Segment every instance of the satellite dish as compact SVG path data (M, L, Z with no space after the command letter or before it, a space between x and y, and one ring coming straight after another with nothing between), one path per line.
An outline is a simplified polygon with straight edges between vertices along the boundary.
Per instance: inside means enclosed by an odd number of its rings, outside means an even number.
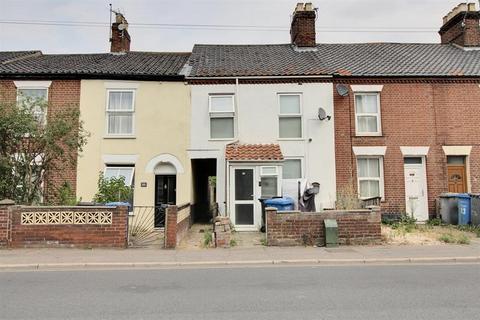
M330 120L331 118L331 116L327 115L326 111L322 108L319 108L318 111L318 116L319 120L323 121L323 120L327 119L325 120Z
M123 23L118 25L118 30L122 31L126 29L127 29L128 25Z
M342 84L337 84L336 87L337 92L340 96L344 97L349 95L349 89L346 85Z

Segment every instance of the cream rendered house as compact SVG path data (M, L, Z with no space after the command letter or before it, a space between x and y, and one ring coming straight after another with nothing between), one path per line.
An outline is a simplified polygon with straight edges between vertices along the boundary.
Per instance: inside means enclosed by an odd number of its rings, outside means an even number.
M118 67L117 72L126 74L117 76L118 80L108 75L105 80L94 79L81 81L80 110L85 129L92 133L84 150L78 157L77 176L77 197L81 197L83 201L92 201L96 192L99 173L103 173L107 177L124 176L127 184L131 185L134 189L133 205L155 208L155 227L162 227L164 222L163 213L157 209L166 204L184 204L190 202L191 188L191 177L190 162L186 151L189 145L190 117L190 104L189 89L179 74L189 55L180 53L157 53L127 52L113 55L119 59L118 64L110 66L111 70Z

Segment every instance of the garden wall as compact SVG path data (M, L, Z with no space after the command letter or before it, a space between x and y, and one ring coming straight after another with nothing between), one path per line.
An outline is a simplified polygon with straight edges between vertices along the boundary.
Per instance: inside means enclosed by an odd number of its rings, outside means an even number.
M325 245L324 222L325 219L337 219L338 229L339 244L346 245L355 245L376 243L381 241L381 213L379 207L375 207L367 210L341 211L326 211L315 213L287 212L278 212L273 208L266 208L266 231L267 245L272 246Z
M0 222L0 239L4 234L8 234L5 246L13 248L28 247L78 247L82 248L101 247L125 248L127 244L128 222L128 207L83 207L79 206L69 207L40 207L6 206L0 205L0 221L7 211L8 215L7 228Z
M170 206L166 209L165 236L165 248L170 249L174 249L186 235L191 226L192 222L191 215L191 206L190 203L179 206Z

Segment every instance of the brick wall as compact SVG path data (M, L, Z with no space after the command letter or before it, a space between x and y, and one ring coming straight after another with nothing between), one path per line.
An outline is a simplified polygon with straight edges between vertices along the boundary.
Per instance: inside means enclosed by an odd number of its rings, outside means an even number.
M104 247L125 248L127 244L128 218L128 207L33 207L9 206L11 233L8 246L13 248L30 247ZM105 213L103 221L97 220L99 213ZM5 210L0 209L0 217Z
M480 192L480 131L477 126L480 121L479 105L480 89L477 83L431 82L418 81L409 83L392 82L378 83L367 79L355 82L355 84L384 84L381 99L382 137L355 137L355 126L354 96L352 91L347 97L342 97L334 90L337 189L341 189L352 183L356 186L356 159L352 151L352 146L387 146L384 165L385 200L382 204L382 212L389 214L397 214L405 212L405 194L403 157L400 146L430 146L426 160L429 210L432 216L435 211L435 200L439 194L448 191L446 157L441 146L448 145L466 145L473 146L469 159L470 167L470 180L473 192Z
M371 210L345 211L327 211L316 213L309 213L293 212L277 213L276 209L267 208L266 217L266 234L268 246L320 245L325 245L324 222L325 219L337 219L339 243L345 245L351 245L368 244L380 242L381 238L381 215L378 208Z
M4 248L8 246L10 235L10 213L9 209L13 204L13 202L8 200L3 200L1 201L0 202L0 248Z
M49 89L48 94L47 120L53 118L60 112L72 109L78 109L80 100L80 80L53 80ZM76 161L73 163L58 163L60 169L53 172L47 173L44 186L45 200L51 203L56 203L56 190L63 185L64 182L68 182L75 193L76 185ZM0 102L15 103L17 94L17 89L13 80L0 80Z
M186 235L192 224L191 219L190 204L186 204L179 206L170 206L166 209L165 236L165 248L170 249L174 249Z

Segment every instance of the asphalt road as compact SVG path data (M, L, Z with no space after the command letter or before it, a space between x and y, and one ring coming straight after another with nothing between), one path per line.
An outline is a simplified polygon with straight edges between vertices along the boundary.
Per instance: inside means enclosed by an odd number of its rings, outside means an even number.
M244 320L257 319L405 319L459 319L466 320L480 319L480 265L466 265L351 266L277 267L156 270L110 270L9 272L0 272L0 319L210 319L240 319Z

